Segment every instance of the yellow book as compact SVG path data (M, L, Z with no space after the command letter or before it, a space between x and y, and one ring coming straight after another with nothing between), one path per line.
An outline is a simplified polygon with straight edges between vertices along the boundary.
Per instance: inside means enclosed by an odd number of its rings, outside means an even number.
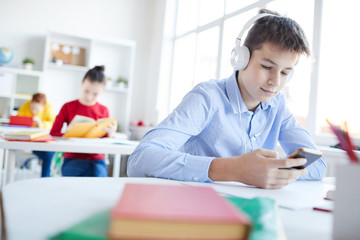
M47 130L42 130L40 131L21 131L5 134L5 139L8 140L30 140L41 137L45 136L49 133L48 132Z
M99 119L96 121L93 119L89 117L78 115L76 115L71 122L68 127L67 130L63 136L64 137L69 137L90 138L97 138L105 136L107 132L102 129L105 128L110 124L114 124L115 120L114 118L103 118Z

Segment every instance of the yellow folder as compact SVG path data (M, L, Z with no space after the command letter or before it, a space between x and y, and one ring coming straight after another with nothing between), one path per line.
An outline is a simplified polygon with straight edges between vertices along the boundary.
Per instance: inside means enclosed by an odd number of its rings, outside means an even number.
M68 129L64 135L62 136L65 137L69 137L90 138L97 138L102 137L106 135L106 131L102 130L105 128L110 124L114 124L115 120L114 118L103 118L99 119L96 121L92 118L79 115L76 115L72 121L69 125Z

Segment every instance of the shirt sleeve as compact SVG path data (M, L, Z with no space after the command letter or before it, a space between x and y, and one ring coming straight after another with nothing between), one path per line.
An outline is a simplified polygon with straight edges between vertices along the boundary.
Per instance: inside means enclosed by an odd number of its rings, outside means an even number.
M105 106L104 105L103 114L101 118L109 118L110 116L108 108ZM107 132L106 135L103 137L108 137L109 136Z
M318 149L311 136L300 124L291 113L287 107L285 107L279 138L279 142L287 155L288 155L295 151L296 149L304 147L318 150ZM326 163L324 157L322 157L307 167L308 173L300 177L299 180L321 180L324 178L326 171Z
M63 135L61 132L62 127L65 122L67 123L68 122L67 109L67 104L63 105L59 113L56 117L53 125L50 132L50 135L60 137Z
M30 101L28 101L24 103L18 110L18 111L17 115L20 116L32 116L32 114L30 108Z
M109 111L107 107L105 107L104 112L104 118L109 118L110 116L110 115Z
M43 117L41 120L43 125L42 127L47 129L51 129L56 117L56 115L52 106L53 105L51 105L47 103L45 106Z
M184 181L200 181L202 182L211 181L208 177L208 171L210 164L214 157L200 156L196 156L182 151L183 145L192 137L200 133L211 117L211 109L212 105L211 100L199 86L197 90L193 90L185 96L183 100L177 108L161 123L157 127L146 134L139 145L131 155L128 162L128 168L127 172L130 177L140 177L149 176L179 180Z

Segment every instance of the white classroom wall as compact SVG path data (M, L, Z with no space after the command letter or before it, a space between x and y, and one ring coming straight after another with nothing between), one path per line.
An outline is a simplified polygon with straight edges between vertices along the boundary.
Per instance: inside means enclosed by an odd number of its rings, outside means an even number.
M36 61L35 70L42 70L46 32L50 29L57 29L69 32L76 32L80 34L130 39L136 41L136 48L135 67L130 120L135 121L142 120L149 124L156 124L156 100L158 80L163 22L165 6L165 0L50 0L34 0L30 1L24 0L0 0L0 46L11 47L14 51L14 59L6 66L13 67L21 67L22 60L26 57L31 57ZM67 91L65 87L58 91ZM57 109L62 106L56 106Z

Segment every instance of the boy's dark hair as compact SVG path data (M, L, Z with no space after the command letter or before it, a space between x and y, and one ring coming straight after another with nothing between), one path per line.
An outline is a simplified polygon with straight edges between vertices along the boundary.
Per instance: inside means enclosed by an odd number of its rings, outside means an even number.
M32 100L30 101L38 103L45 105L46 101L46 97L45 94L41 93L35 93L34 95L33 93Z
M276 45L280 47L285 50L294 51L300 53L304 53L308 56L310 56L310 50L308 42L304 33L300 25L293 20L289 18L280 16L280 14L276 12L265 9L261 9L258 13L268 13L277 16L268 16L258 19L251 28L248 33L244 45L247 46L249 49L251 55L254 50L260 49L264 43L271 43Z
M92 82L106 83L106 79L104 73L105 68L102 64L102 66L96 66L88 71L85 75L82 81L83 82L87 79Z

